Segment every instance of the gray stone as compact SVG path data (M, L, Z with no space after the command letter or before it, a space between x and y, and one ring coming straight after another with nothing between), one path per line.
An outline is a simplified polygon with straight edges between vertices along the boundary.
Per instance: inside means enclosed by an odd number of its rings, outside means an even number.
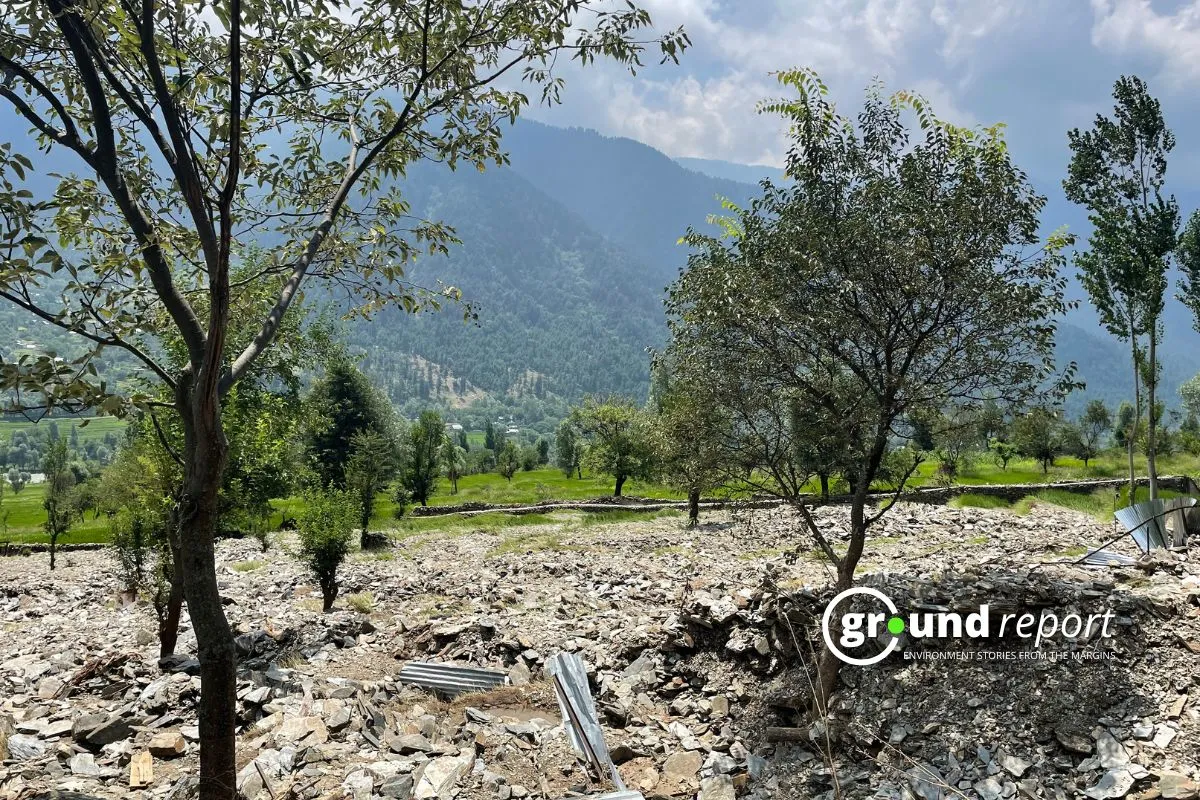
M127 739L132 735L133 731L128 721L120 717L111 717L97 727L83 733L82 740L85 744L94 747L100 747Z
M1090 755L1093 751L1093 746L1090 740L1086 737L1080 734L1064 729L1055 729L1055 737L1061 747L1069 752L1082 755Z
M74 775L82 777L99 777L101 773L99 768L96 764L93 755L89 753L78 753L71 758L69 764L70 771Z
M1153 745L1160 749L1164 749L1168 747L1177 735L1177 731L1169 726L1164 724L1160 724L1156 726L1152 741Z
M915 794L923 800L940 800L943 796L943 792L946 785L945 779L939 771L931 765L918 765L906 771L909 784Z
M731 774L735 772L739 766L737 760L725 754L716 752L712 752L705 761L702 768L706 775L719 774Z
M1114 800L1125 797L1134 784L1134 779L1127 769L1113 769L1105 773L1095 785L1084 791L1085 795L1093 800Z
M1031 762L1016 756L1009 755L1008 753L1002 751L997 754L997 760L1001 767L1012 775L1017 778L1021 778L1028 769L1032 766Z
M39 758L46 754L46 744L36 737L23 734L14 734L8 738L7 746L9 759L19 762Z
M393 736L388 742L389 749L398 754L405 755L419 752L428 754L439 750L426 737L418 733Z
M41 730L39 735L44 739L53 739L68 734L72 731L73 724L71 720L67 719L62 719L47 723Z
M413 794L414 783L412 774L401 774L391 777L384 781L379 790L379 794L388 798L394 798L397 800L408 800Z
M676 752L667 758L662 767L662 775L664 779L672 782L677 785L694 787L696 779L703 763L703 757L699 752L687 751L685 752Z
M989 777L975 783L973 787L977 794L984 800L999 800L1002 796L1002 786L994 777Z
M72 728L72 736L77 741L82 741L87 733L105 723L107 716L102 714L83 714L74 721Z
M701 781L699 800L735 800L735 785L732 776L722 774L707 778Z
M344 780L342 786L344 792L354 800L369 800L373 793L374 781L370 773L361 769L350 773Z
M418 800L429 800L434 797L440 800L450 800L455 786L461 778L469 772L474 762L474 753L472 749L465 749L457 756L444 756L426 762L415 777L414 797Z
M1095 737L1096 741L1096 754L1101 766L1107 769L1113 769L1126 766L1131 760L1123 745L1116 740L1112 735L1105 731Z
M264 778L273 782L281 778L284 774L280 763L279 752L273 749L268 749L259 754L254 760L246 764L239 772L236 779L236 788L246 800L254 800L261 794L267 791ZM273 795L274 786L267 794Z
M280 745L289 744L294 746L323 744L328 741L328 732L322 718L314 716L284 718L283 722L274 732L275 741Z
M1164 800L1192 800L1200 796L1200 784L1190 779L1186 775L1176 772L1165 771L1159 774L1157 787Z

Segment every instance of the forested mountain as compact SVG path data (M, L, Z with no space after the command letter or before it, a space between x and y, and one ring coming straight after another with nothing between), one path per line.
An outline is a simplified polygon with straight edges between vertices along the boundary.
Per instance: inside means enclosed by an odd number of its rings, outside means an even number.
M439 281L459 287L478 312L477 322L464 322L461 308L447 307L440 312L406 315L393 309L351 328L350 342L366 351L365 367L397 402L414 395L435 400L474 386L497 397L534 395L574 399L588 392L615 392L644 395L648 385L648 347L661 344L665 334L660 292L662 285L643 264L616 247L510 169L452 172L437 166L423 166L410 173L406 186L415 213L452 224L463 244L452 249L449 257L421 259L411 271L412 280L428 287ZM414 368L412 354L428 361Z
M370 321L350 323L349 344L365 353L364 367L397 403L409 409L433 402L458 407L487 400L510 408L535 407L521 416L551 415L585 394L614 392L644 397L648 387L649 348L665 341L662 292L686 262L687 252L677 241L689 226L704 228L708 214L721 213L721 197L742 205L760 191L751 181L780 174L771 168L700 159L673 159L642 143L576 128L562 129L522 120L504 136L512 165L480 173L468 168L453 173L442 165L418 164L405 178L404 189L415 214L452 224L462 242L445 257L422 258L411 268L410 279L427 287L441 282L459 287L478 312L477 322L465 322L460 307L412 316L388 309ZM1061 325L1057 352L1061 362L1076 361L1088 389L1067 401L1072 413L1094 396L1113 404L1131 396L1127 347L1106 335L1085 301ZM1197 341L1185 309L1172 297L1165 312L1163 399L1175 406L1177 386L1200 369ZM6 305L0 307L5 357L33 345L72 352L70 337ZM1042 217L1046 232L1062 225L1086 238L1086 215L1057 194L1052 175L1037 183L1051 199ZM1185 213L1194 198L1180 197Z

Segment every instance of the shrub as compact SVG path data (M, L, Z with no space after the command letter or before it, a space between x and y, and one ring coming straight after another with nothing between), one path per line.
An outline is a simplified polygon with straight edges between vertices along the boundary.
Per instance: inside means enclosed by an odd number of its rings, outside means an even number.
M393 495L394 508L392 513L397 520L403 517L412 501L412 496L408 489L401 485L396 485Z
M347 604L349 608L361 614L368 615L373 612L375 605L375 598L371 592L363 592L347 596Z
M305 507L298 520L301 554L306 564L316 578L321 589L323 601L323 611L327 612L331 610L338 593L337 570L349 552L356 515L356 506L353 497L347 492L334 490L306 494Z

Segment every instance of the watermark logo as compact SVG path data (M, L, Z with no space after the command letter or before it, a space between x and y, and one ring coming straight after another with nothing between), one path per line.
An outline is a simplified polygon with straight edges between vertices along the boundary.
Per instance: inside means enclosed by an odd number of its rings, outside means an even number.
M994 615L987 604L980 605L977 611L964 614L946 611L915 611L903 618L894 602L881 591L870 587L854 587L837 594L827 606L822 618L822 634L826 645L833 654L845 663L857 666L869 666L883 661L897 649L904 633L915 639L988 639L993 633L1000 638L1010 633L1024 640L1032 639L1035 651L1045 641L1059 633L1066 639L1090 638L1094 625L1100 624L1101 637L1108 638L1113 611L1085 616L1073 613L1061 616L1051 612ZM859 595L872 597L884 610L871 612L850 611L845 601ZM885 636L890 638L881 650L868 656L858 657L852 653L869 641L881 642ZM833 620L839 621L835 641Z

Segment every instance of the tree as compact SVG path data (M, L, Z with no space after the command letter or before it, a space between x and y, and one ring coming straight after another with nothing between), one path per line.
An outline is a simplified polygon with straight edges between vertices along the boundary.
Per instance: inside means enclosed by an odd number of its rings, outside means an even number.
M989 441L989 449L993 454L995 460L1001 467L1005 472L1009 463L1018 453L1017 449L1015 445L1003 439L998 438L994 438Z
M315 384L307 400L310 419L306 442L311 464L322 484L339 488L346 487L348 462L353 452L352 443L356 435L373 433L385 439L392 435L392 414L389 402L344 353L336 353L328 365L324 377Z
M937 416L935 427L935 452L938 462L938 472L945 481L952 483L958 478L961 471L970 467L980 438L981 427L979 415L963 408L955 408Z
M184 430L182 490L176 522L183 561L179 564L196 639L201 681L199 797L226 800L235 794L236 673L233 640L217 585L213 544L227 443L221 415L223 399L272 344L291 307L310 282L325 280L361 299L363 314L393 302L410 310L444 293L423 293L404 281L404 264L419 251L445 251L454 236L442 225L412 219L396 178L421 159L477 166L504 161L499 141L503 123L515 119L529 100L507 80L518 73L546 103L557 102L563 83L554 68L558 60L608 58L635 70L649 43L637 37L650 23L649 14L634 5L597 13L598 0L501 0L480 5L417 0L336 5L320 0L243 7L242 1L160 0L100 6L69 0L32 0L8 6L0 42L1 96L37 139L38 163L7 145L0 149L0 217L4 218L0 297L94 345L74 361L25 353L0 365L0 387L29 409L57 405L122 414L149 398L113 394L115 383L98 380L95 360L103 348L124 350L167 388ZM247 340L229 336L231 299L250 286L274 288L278 298ZM269 266L243 283L229 280L242 240L271 242ZM171 371L156 358L156 338L169 327L177 331L185 347L185 366ZM654 40L665 60L675 60L689 41L681 29ZM43 285L52 273L68 277L63 289Z
M519 460L522 471L534 471L538 466L538 452L535 446L531 445L526 445L519 448Z
M44 525L49 541L50 569L54 571L56 563L56 548L58 539L69 531L74 515L73 501L71 495L75 480L69 461L70 456L66 441L60 438L54 438L42 463L42 470L45 475L45 494L43 505L47 515Z
M1200 416L1200 374L1194 376L1180 386L1179 393L1183 407L1188 414Z
M441 447L440 458L447 478L451 483L451 494L457 494L458 490L457 484L460 477L465 473L467 466L467 451L448 437Z
M161 658L174 653L178 639L178 629L184 598L182 577L176 567L180 563L178 538L174 536L174 514L182 487L182 468L175 456L175 444L169 450L166 445L182 439L181 435L171 436L172 420L166 420L155 428L153 415L143 414L135 417L127 429L127 439L114 460L103 472L100 479L101 504L109 518L109 528L115 560L128 592L149 594L156 618Z
M581 465L583 453L583 443L573 422L569 419L563 419L556 430L555 443L555 465L568 477L574 474L581 479Z
M699 521L699 506L702 493L721 486L727 473L725 462L725 441L732 431L723 409L707 395L704 382L687 370L686 365L671 364L664 356L657 356L654 365L656 391L650 400L654 410L655 463L664 482L686 493L688 505L688 527L695 527Z
M850 588L870 530L892 507L871 498L872 485L886 472L898 496L919 461L910 451L899 454L908 463L892 466L892 448L915 433L909 423L921 413L976 406L990 399L1012 405L1042 395L1048 382L1065 389L1069 373L1052 382L1055 321L1067 308L1060 269L1068 239L1059 234L1040 244L1037 220L1045 202L1011 160L999 126L968 131L939 121L922 99L903 92L886 99L875 86L854 121L838 116L819 77L806 70L777 76L799 96L763 105L763 110L782 114L791 127L787 185L764 184L762 196L720 221L723 235L686 234L692 252L688 266L668 292L671 357L701 373L734 428L730 443L731 482L784 499L836 570L836 590ZM848 445L844 473L851 488L846 550L839 553L812 517L807 490L813 472L793 458L798 446L789 413L796 403L822 408L827 424L838 426ZM842 663L827 648L819 657L812 708L823 716ZM918 128L910 131L907 113L915 116Z
M651 422L647 414L627 398L611 397L601 399L588 396L581 406L572 410L571 419L586 440L586 452L584 459L592 470L613 476L615 482L613 496L620 496L627 479L650 479L654 471L654 447Z
M1175 255L1183 275L1181 279L1178 297L1193 313L1193 328L1200 333L1200 210L1195 210L1191 215L1181 234ZM1197 379L1193 378L1190 384Z
M837 409L826 403L805 401L798 398L787 408L787 424L792 428L789 439L794 449L792 457L798 470L814 475L819 482L821 497L826 500L830 495L830 479L845 467L849 460L848 456L861 432L842 425L829 415L837 413ZM831 381L836 380L832 374L823 376Z
M496 431L490 419L486 424L485 429L485 449L495 452L497 451Z
M304 497L304 506L299 516L298 527L302 556L317 581L322 593L324 613L331 611L339 590L337 572L349 551L356 513L356 499L347 491L329 489L324 491L310 492Z
M433 411L424 411L409 432L409 452L402 474L401 482L413 500L426 507L429 498L436 490L439 475L441 471L441 449L446 438L443 420L438 413Z
M368 429L355 433L351 440L350 455L345 468L345 480L347 491L357 504L361 546L367 548L369 540L369 525L373 514L377 495L384 490L396 471L395 443L377 431Z
M1096 457L1103 448L1104 437L1112 428L1112 416L1104 402L1097 399L1089 402L1077 424L1078 438L1078 456L1083 459L1086 468L1091 459Z
M520 467L520 452L515 443L507 439L496 454L496 466L497 470L507 481L511 481L513 477Z
M540 467L549 463L549 459L550 445L548 440L544 438L539 438L536 443L537 463Z
M1118 406L1117 419L1113 429L1115 443L1120 447L1127 449L1131 446L1136 446L1140 438L1142 427L1136 410L1133 404L1124 401Z
M1175 197L1163 195L1166 158L1176 144L1172 133L1167 129L1158 100L1150 95L1144 82L1138 77L1121 76L1114 85L1114 118L1097 115L1091 131L1071 130L1067 136L1073 155L1063 185L1069 200L1087 208L1093 228L1088 249L1075 254L1080 279L1105 328L1119 340L1129 342L1133 369L1135 421L1142 419L1141 384L1146 386L1149 409L1154 409L1160 369L1157 351L1170 256L1178 245L1179 211ZM1155 425L1148 426L1146 452L1151 498L1157 498ZM1126 430L1131 497L1135 486L1134 434ZM1146 337L1148 347L1141 349L1142 337Z
M14 494L18 494L24 488L31 478L30 473L20 470L16 467L10 467L6 476L9 483L12 486Z
M1017 418L1013 425L1013 433L1014 443L1021 455L1038 461L1045 475L1064 448L1064 432L1062 423L1053 411L1044 407L1036 407Z

